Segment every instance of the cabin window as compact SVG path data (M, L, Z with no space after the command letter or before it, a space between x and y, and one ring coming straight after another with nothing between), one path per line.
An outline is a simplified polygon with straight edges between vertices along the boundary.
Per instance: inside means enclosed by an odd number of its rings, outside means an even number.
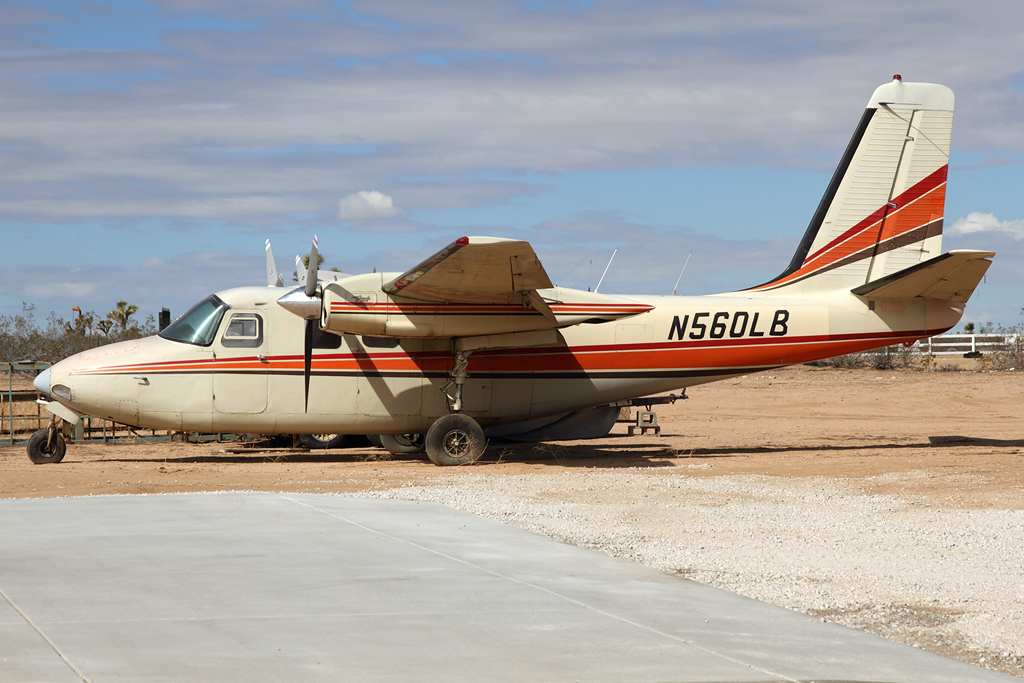
M211 295L194 306L159 333L160 337L168 340L202 346L208 346L212 343L221 320L228 307L224 302L215 295Z
M365 346L371 348L397 348L399 345L399 340L395 338L391 338L367 336L362 336L362 341Z
M256 348L261 346L263 342L263 322L260 315L249 313L235 313L229 318L221 340L222 346L230 348Z
M341 348L342 338L340 335L321 331L318 325L313 325L313 339L312 348L317 349L337 349Z

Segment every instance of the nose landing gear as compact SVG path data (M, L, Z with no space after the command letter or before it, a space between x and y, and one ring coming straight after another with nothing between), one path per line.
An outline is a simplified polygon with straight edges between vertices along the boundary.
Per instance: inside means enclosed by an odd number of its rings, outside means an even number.
M50 428L37 430L30 438L27 445L28 456L34 464L60 463L66 453L66 441L61 431L51 422Z

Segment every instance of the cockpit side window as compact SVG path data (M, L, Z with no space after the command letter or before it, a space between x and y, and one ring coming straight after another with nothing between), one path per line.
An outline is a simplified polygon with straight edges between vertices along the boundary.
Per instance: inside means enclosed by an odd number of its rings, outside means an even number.
M160 332L159 336L169 340L207 347L213 342L220 322L225 312L229 307L215 295L211 295L198 303Z
M263 342L263 322L261 316L251 313L234 313L229 319L221 339L223 346L231 348L256 348L261 346Z

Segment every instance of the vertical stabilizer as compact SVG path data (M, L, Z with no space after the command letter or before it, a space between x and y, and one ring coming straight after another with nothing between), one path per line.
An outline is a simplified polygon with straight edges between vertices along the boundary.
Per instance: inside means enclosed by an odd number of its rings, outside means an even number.
M852 288L915 265L940 254L943 216L954 103L953 92L945 86L923 83L903 83L898 75L893 81L876 89L788 269L778 277L754 290L769 290L797 284L815 289Z

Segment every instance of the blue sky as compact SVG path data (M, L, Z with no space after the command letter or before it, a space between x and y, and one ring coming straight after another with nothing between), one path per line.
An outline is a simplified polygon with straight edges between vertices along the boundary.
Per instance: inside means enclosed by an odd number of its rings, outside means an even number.
M317 234L328 264L353 272L406 269L463 233L518 237L531 240L553 279L578 288L596 281L615 247L620 250L601 290L611 293L669 293L687 255L694 253L679 291L696 294L751 287L785 268L874 87L892 78L944 83L957 93L944 248L993 249L999 256L968 308L966 320L1017 325L1024 302L1024 7L1018 0L827 3L806 0L591 2L568 1L362 2L203 0L0 3L0 314L20 312L23 301L68 318L74 305L103 314L121 298L138 305L143 317L167 306L175 316L212 290L264 282L263 242L270 237L282 272Z

